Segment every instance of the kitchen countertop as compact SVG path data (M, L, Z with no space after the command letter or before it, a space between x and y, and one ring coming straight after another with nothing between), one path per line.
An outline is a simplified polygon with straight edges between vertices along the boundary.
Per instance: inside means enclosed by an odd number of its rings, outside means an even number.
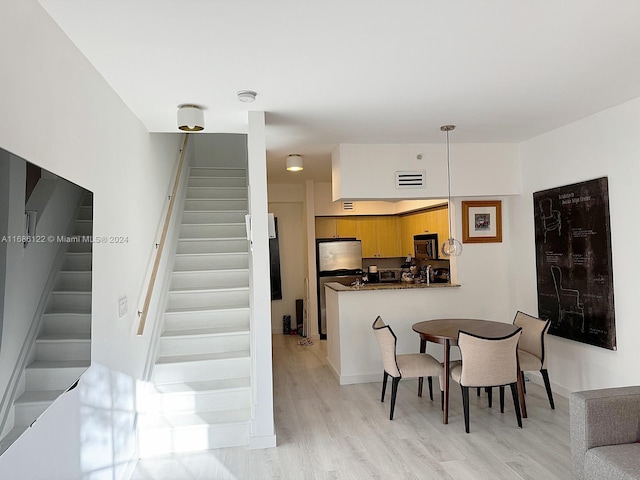
M460 287L460 284L442 283L418 284L405 282L383 283L371 283L355 287L347 286L333 282L325 284L325 286L337 292L360 291L383 290L393 290L416 289L443 288Z

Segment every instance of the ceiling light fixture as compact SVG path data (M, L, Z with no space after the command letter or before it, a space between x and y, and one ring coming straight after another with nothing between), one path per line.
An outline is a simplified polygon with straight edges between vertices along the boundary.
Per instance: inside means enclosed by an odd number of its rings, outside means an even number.
M450 155L449 132L455 129L455 125L444 125L439 129L446 132L447 162L448 193L448 206L449 228L449 238L442 244L441 251L445 257L458 256L462 254L462 244L452 236L451 193L451 185L450 162Z
M180 105L177 113L178 127L181 130L191 132L200 131L204 129L204 115L202 110L198 106L189 104Z
M296 172L303 170L303 163L302 156L298 154L292 154L288 155L286 163L286 170Z
M239 102L247 103L254 102L256 98L257 93L255 91L245 90L241 90L237 92L237 97Z

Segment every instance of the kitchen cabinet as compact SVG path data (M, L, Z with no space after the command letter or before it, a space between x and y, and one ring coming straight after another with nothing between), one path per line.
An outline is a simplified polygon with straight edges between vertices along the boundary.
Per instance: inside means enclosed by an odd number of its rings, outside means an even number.
M395 216L361 216L356 218L356 236L362 243L362 256L365 258L376 258L397 257L402 256L400 244L400 236L398 218Z
M403 256L409 253L414 254L413 237L417 235L431 233L437 233L439 243L442 244L448 237L448 207L445 205L439 207L424 211L407 214L400 217L401 245L401 251Z
M339 217L315 217L316 238L356 238L355 217L351 216L343 216Z

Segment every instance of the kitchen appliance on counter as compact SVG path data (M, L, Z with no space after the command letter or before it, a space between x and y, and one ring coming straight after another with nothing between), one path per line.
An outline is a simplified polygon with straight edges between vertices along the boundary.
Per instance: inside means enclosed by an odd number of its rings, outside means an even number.
M361 280L363 275L362 264L362 249L360 240L352 239L317 239L316 244L316 266L318 274L318 326L321 339L326 339L326 304L325 283L335 282L349 286L357 280Z
M438 238L438 234L434 233L435 234L423 234L414 236L414 250L415 258L421 260L435 260L439 258L438 253L439 247Z

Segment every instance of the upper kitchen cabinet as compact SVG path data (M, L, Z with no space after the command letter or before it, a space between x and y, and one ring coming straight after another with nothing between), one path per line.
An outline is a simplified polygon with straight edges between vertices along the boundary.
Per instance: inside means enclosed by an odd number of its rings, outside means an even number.
M374 258L397 257L402 256L400 244L400 234L399 221L396 216L361 216L356 218L356 236L362 243L362 256L365 258Z
M438 233L438 240L440 244L448 237L448 207L445 205L420 212L411 213L401 216L399 222L401 234L401 245L402 255L414 254L413 236L428 233Z
M316 238L356 238L356 231L355 218L352 216L345 216L341 217L315 217Z

